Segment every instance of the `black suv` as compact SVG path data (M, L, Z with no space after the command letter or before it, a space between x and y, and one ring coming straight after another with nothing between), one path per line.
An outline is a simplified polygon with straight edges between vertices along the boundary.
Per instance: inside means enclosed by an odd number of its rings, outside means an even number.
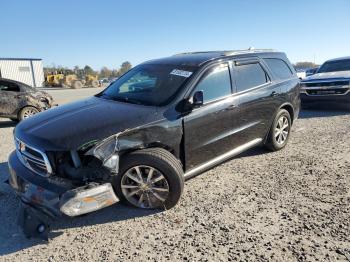
M21 123L14 130L16 149L9 157L10 183L19 195L23 202L54 216L66 215L75 216L93 211L120 201L142 208L171 208L178 202L183 191L184 181L254 146L265 145L272 150L282 149L286 144L290 135L291 127L299 112L299 79L284 53L258 50L244 51L202 52L180 54L165 58L146 62L130 70L99 94L88 99L51 109Z

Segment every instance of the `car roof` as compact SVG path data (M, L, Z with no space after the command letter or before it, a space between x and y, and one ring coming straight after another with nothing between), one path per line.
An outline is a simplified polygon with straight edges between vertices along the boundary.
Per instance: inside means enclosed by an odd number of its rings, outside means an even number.
M25 83L10 79L2 78L0 78L0 82L1 81L9 82L21 85L32 88L34 88L26 84Z
M241 50L219 51L210 51L190 52L177 54L172 56L158 59L151 60L142 64L167 64L171 65L192 66L200 66L210 61L221 59L229 57L238 57L236 58L253 56L258 57L281 57L281 56L285 57L285 53L275 51L271 49L249 49L245 50Z
M343 60L350 60L350 56L344 56L346 57L341 57L328 60L326 62L340 61Z

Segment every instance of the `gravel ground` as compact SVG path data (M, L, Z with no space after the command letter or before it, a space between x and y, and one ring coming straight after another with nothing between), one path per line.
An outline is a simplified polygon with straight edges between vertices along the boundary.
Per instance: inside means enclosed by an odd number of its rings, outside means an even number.
M15 223L19 205L14 195L6 185L0 185L0 219L1 223L0 248L0 261L27 261L31 260L58 261L102 261L106 260L121 261L129 260L138 261L148 259L152 261L172 260L228 261L232 260L253 261L350 261L350 175L350 111L303 111L293 128L293 134L288 146L283 150L276 153L270 153L260 148L252 150L193 179L186 182L184 194L179 204L174 208L165 212L146 211L125 207L119 204L83 217L53 223L49 243L24 238L19 227ZM12 135L13 125L9 120L0 121L0 179L5 180L7 173L7 156L13 148Z

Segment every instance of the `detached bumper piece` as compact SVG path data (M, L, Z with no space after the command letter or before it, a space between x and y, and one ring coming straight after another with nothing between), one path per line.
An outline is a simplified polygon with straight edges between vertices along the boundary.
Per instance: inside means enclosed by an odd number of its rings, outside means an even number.
M84 186L74 186L70 180L57 178L46 178L39 175L26 168L19 160L15 152L10 155L8 163L10 174L9 183L14 190L21 201L22 205L18 221L22 227L26 237L33 237L40 238L47 240L50 227L50 220L66 216L72 217L77 216L95 211L111 205L117 202L118 200L110 183L101 184L95 183L90 183Z
M45 214L42 212L36 209L31 206L22 203L18 219L18 224L22 227L24 235L28 238L40 238L44 240L48 241L49 225L50 217Z
M117 202L118 200L116 196L110 183L108 183L101 185L92 185L90 184L86 186L71 190L62 195L60 207L61 212L68 216L77 216L95 211L111 205Z

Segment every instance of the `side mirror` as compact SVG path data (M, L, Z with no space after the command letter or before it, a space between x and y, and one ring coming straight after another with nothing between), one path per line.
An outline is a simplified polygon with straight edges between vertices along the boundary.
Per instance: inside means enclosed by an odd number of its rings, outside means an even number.
M201 91L197 91L194 93L192 103L193 107L198 107L202 105L203 105L204 100L203 95L203 91L199 90Z

